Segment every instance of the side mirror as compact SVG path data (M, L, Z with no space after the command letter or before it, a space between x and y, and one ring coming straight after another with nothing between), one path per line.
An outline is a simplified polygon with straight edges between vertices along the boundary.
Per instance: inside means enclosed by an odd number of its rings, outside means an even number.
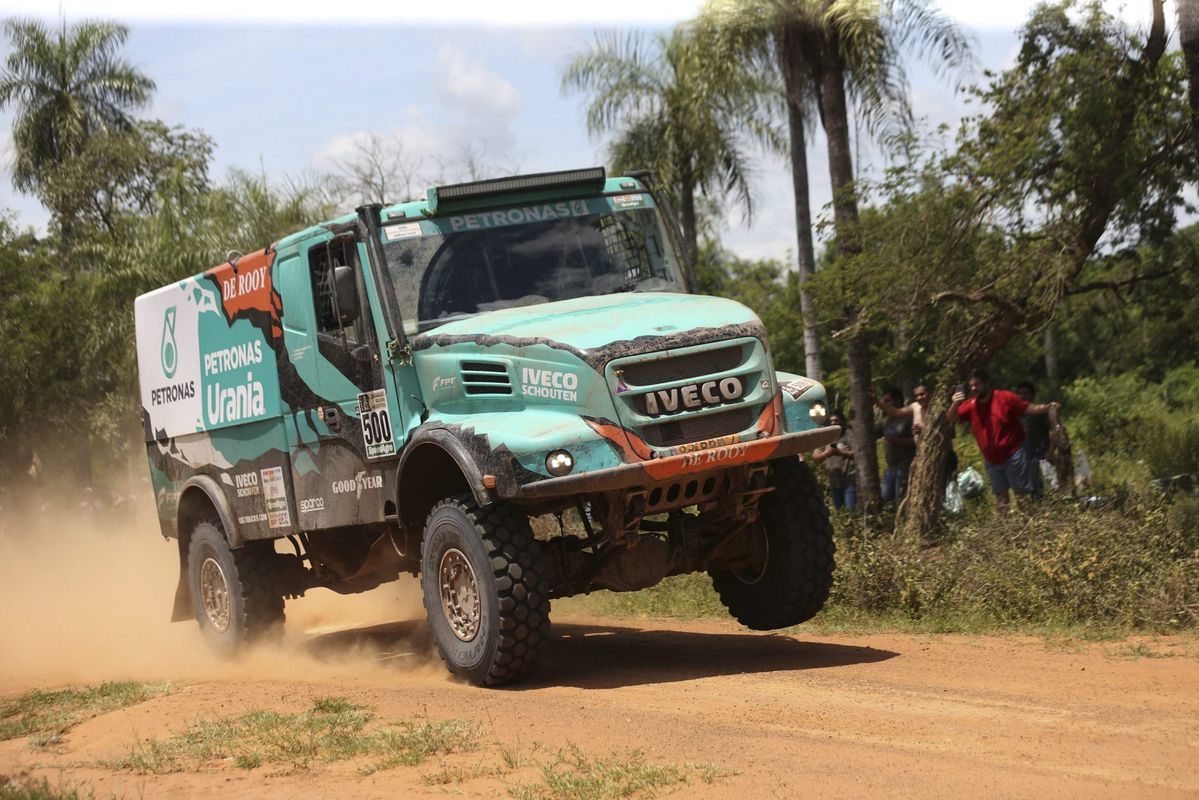
M359 310L356 282L353 270L350 266L339 265L334 268L334 284L339 323L343 326L353 323L358 318Z

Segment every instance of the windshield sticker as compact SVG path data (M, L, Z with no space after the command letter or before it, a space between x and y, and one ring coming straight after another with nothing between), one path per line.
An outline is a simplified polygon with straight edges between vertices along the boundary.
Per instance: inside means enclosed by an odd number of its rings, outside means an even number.
M265 497L268 523L270 528L290 527L290 521L285 484L281 467L271 467L260 471L261 477L262 492Z
M611 200L613 208L620 209L636 208L644 206L644 202L643 195L639 193L637 194L614 196Z
M587 200L574 200L567 202L561 202L501 210L459 215L450 217L449 222L453 232L468 230L478 230L543 221L547 221L589 215Z
M389 226L384 229L385 238L389 241L395 241L410 238L419 237L422 233L419 222L407 223Z

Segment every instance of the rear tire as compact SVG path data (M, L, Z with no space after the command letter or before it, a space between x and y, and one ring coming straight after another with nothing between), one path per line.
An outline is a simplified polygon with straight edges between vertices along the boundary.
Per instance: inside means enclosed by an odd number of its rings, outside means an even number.
M230 656L252 643L281 634L285 619L284 600L277 587L275 568L276 555L271 542L253 542L235 550L230 548L218 519L209 519L197 523L192 531L188 553L189 586L196 618L203 634L213 648L223 655Z
M533 670L549 634L550 605L542 576L546 574L542 555L525 515L514 507L499 502L481 509L472 502L445 500L436 505L428 517L422 547L422 586L425 608L435 644L448 669L477 685L493 686L525 679Z
M821 610L829 595L835 566L835 546L832 527L820 487L808 466L797 459L781 459L772 462L770 475L774 490L760 500L758 526L741 535L766 536L765 561L755 569L727 570L709 569L715 590L731 615L744 625L754 630L773 630L806 622Z

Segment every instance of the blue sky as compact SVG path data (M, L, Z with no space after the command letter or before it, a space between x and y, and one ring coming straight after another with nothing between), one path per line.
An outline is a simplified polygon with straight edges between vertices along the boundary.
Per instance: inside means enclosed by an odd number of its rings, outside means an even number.
M426 20L417 25L396 17L396 6L370 1L334 24L281 5L273 16L268 4L214 0L204 10L157 7L139 0L63 2L68 20L91 16L112 16L131 26L127 57L157 82L157 93L146 115L207 132L217 143L214 174L219 180L232 166L261 171L274 178L332 169L332 160L348 154L357 138L369 133L397 136L422 179L443 175L465 146L484 151L485 161L505 170L539 171L603 163L604 143L588 138L583 123L583 97L561 95L558 76L570 54L589 43L596 26L660 30L694 13L699 2L668 0L647 13L628 0L604 4L614 14L602 20L556 6L464 2L423 9ZM763 155L756 162L758 211L751 227L734 214L722 239L731 250L746 257L787 258L795 240L790 182L784 161ZM978 70L1001 68L1013 58L1025 2L980 8L963 1L946 8L975 39ZM910 70L915 111L931 123L955 123L967 109L947 84L921 65ZM6 165L0 179L0 207L14 210L22 223L42 227L47 215L37 202L13 192ZM817 134L808 149L814 204L817 209L830 199L823 138ZM0 0L0 15L42 15L30 0ZM860 172L881 166L878 151L864 140L860 148ZM0 147L8 151L10 118L0 118ZM326 3L312 15L345 10ZM541 10L556 9L550 26ZM271 18L292 20L287 27L270 22Z

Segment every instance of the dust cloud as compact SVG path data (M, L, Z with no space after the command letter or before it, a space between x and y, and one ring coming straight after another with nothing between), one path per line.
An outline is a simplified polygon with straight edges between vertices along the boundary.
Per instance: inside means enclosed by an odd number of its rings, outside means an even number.
M194 680L285 676L299 680L317 680L399 669L441 669L429 644L417 580L409 576L366 593L343 596L324 589L311 590L304 598L287 601L287 633L280 643L259 647L233 661L223 659L210 652L194 621L169 623L178 575L177 543L163 539L149 503L122 515L66 514L49 508L26 518L7 516L0 531L0 691L108 680Z

